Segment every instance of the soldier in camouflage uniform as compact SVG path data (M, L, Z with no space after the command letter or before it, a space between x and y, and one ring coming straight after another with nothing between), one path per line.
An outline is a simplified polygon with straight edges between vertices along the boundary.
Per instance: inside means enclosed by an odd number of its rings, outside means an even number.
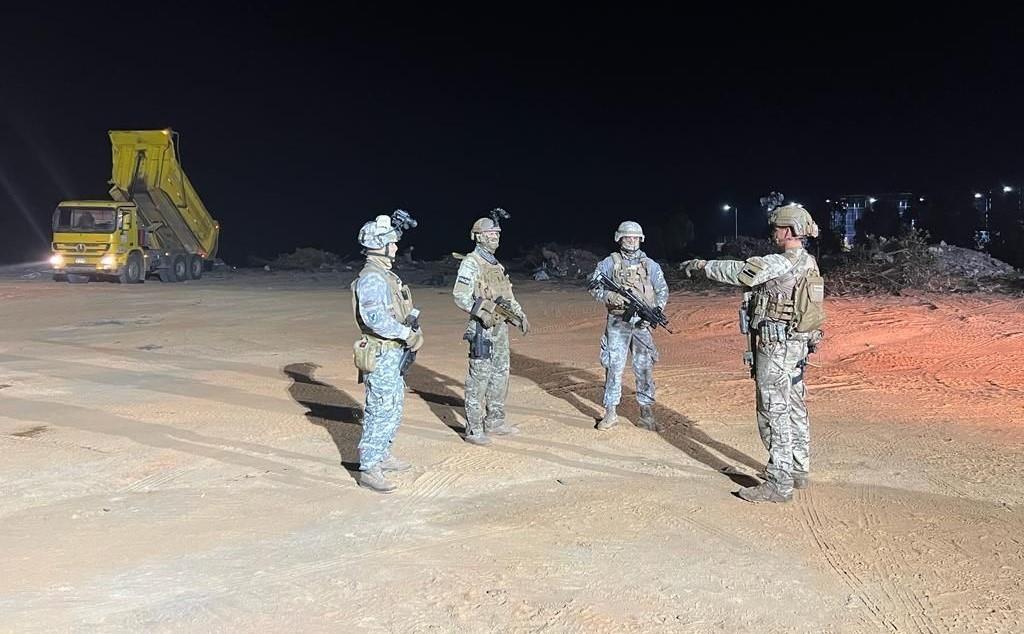
M740 261L730 260L689 260L682 265L688 276L700 270L711 280L752 288L747 315L755 342L753 353L757 419L760 436L770 456L764 474L766 481L758 486L741 489L738 494L742 499L753 502L786 502L791 500L794 488L803 488L809 485L809 424L805 402L806 388L803 381L803 370L810 347L820 341L822 331L798 332L793 327L800 315L794 315L795 291L802 276L819 275L816 261L804 248L803 237L818 235L818 227L804 208L793 203L773 210L770 216L773 240L782 252Z
M388 216L382 215L362 225L358 239L366 256L366 264L352 284L354 317L362 335L355 345L355 361L365 385L365 406L362 435L358 446L360 462L359 484L376 492L389 493L396 488L383 474L388 471L404 471L412 466L391 455L390 447L401 421L406 386L399 370L405 350L417 351L423 345L423 335L419 329L410 327L408 317L413 308L410 290L392 270L401 231L393 226Z
M621 295L596 286L590 293L599 301L605 304L608 311L606 328L601 341L601 362L606 371L604 398L605 415L597 425L598 430L609 430L618 423L616 408L620 402L622 386L621 379L628 355L632 352L632 363L636 385L636 394L640 409L640 426L650 430L657 429L652 407L655 401L655 386L652 369L658 358L658 352L652 335L651 324L641 321L624 319L625 301ZM603 273L620 285L633 291L650 306L664 309L668 300L668 288L661 266L640 250L640 243L644 241L643 230L637 222L623 221L613 236L620 249L600 262L592 276L595 280L599 273Z
M476 244L476 248L462 259L453 293L455 304L470 315L464 337L470 344L469 366L465 385L466 431L465 440L470 443L483 446L491 443L491 435L497 436L517 433L518 429L506 421L505 402L508 389L510 362L508 321L517 322L524 335L529 331L529 323L520 305L514 297L510 280L494 255L499 245L501 228L495 217L481 218L472 225L470 237Z

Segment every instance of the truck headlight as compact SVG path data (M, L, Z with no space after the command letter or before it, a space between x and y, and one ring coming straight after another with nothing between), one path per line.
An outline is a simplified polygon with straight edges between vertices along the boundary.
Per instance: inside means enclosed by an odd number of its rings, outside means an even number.
M59 268L63 267L64 263L64 257L60 254L55 254L50 257L49 262L51 266L55 268Z
M115 258L112 254L107 254L102 257L100 261L101 266L105 268L109 268L113 266L115 262Z

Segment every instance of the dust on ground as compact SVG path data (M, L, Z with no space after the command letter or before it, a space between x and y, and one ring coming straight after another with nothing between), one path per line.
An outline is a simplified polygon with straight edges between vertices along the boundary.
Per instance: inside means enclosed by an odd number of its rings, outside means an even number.
M509 412L523 432L484 449L462 443L463 320L444 286L415 286L428 341L408 379L405 418L393 450L417 466L396 478L402 488L388 497L355 486L362 393L350 361L353 332L346 274L271 273L218 275L186 284L69 285L16 277L0 280L0 449L0 539L5 573L0 580L0 630L205 631L431 631L702 632L1007 632L1024 630L1023 492L1024 301L1004 296L930 295L830 300L826 343L808 371L814 481L787 506L748 505L731 494L759 469L765 457L753 422L753 387L742 366L734 295L674 293L667 311L679 335L658 334L658 435L628 425L597 433L603 375L596 350L604 321L601 309L577 286L523 281L516 290L535 328L527 338L514 334ZM625 418L638 416L627 389Z

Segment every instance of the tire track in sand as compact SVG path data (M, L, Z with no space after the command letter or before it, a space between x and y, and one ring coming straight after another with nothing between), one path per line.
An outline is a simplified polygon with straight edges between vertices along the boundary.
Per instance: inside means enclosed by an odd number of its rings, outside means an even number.
M849 587L868 612L867 621L876 628L883 628L887 631L897 633L900 629L883 612L882 608L866 587L864 580L858 575L848 555L841 552L821 518L815 496L810 488L802 492L801 518L805 528L811 536L816 547L820 551L826 562L839 577L841 581Z

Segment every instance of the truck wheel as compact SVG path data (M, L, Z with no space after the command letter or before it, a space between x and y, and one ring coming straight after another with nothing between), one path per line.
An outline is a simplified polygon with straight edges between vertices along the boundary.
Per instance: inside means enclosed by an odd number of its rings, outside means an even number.
M196 280L201 279L203 271L203 262L202 258L196 255L190 255L188 259L189 279Z
M87 275L67 274L67 282L74 284L87 283L90 281L90 277Z
M53 281L56 282L66 282L67 280L67 276L66 274L58 273L54 273L53 276Z
M132 284L140 282L142 278L142 270L141 259L137 253L130 254L126 264L118 278L119 283L124 284Z
M187 261L184 255L179 255L174 257L172 264L172 269L174 281L184 281L188 279L188 266Z

